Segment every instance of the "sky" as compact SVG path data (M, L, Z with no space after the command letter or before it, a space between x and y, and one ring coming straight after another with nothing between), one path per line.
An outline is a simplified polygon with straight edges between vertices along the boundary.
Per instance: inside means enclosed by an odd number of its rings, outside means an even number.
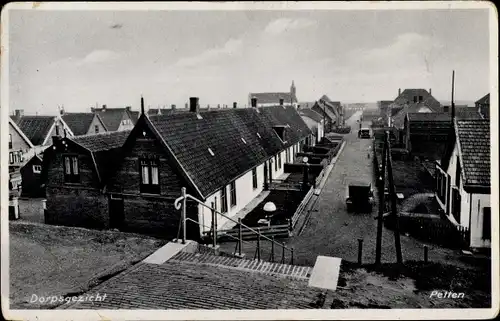
M241 106L248 103L248 92L289 91L293 79L296 85L298 101L313 101L326 94L333 100L345 102L371 102L395 99L399 88L432 88L432 94L439 100L449 100L451 95L451 73L455 70L455 99L474 101L489 92L489 39L488 10L457 10L391 10L237 11L58 11L12 10L9 16L9 68L10 109L24 109L25 114L56 114L59 105L69 112L90 111L91 106L105 104L109 107L131 106L135 111L140 109L140 96L144 96L146 107L171 106L184 106L191 96L199 97L201 106L237 103Z

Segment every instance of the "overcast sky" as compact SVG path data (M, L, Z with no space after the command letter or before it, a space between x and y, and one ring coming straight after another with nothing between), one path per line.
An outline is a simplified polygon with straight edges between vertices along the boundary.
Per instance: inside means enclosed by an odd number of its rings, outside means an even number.
M489 91L489 39L487 10L357 11L133 11L30 11L10 11L10 109L24 109L26 113L55 113L58 105L64 104L66 111L86 111L96 103L116 107L130 105L138 111L141 93L150 107L175 104L182 107L190 96L199 96L201 104L246 104L249 92L288 91L294 79L299 101L312 101L326 93L332 100L349 101L365 101L390 100L396 97L398 88L432 88L433 95L440 100L450 100L452 68L456 70L456 99L475 101Z

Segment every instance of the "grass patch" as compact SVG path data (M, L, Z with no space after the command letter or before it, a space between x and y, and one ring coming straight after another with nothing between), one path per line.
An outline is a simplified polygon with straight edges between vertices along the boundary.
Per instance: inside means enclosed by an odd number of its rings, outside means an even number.
M415 285L418 291L428 291L438 289L444 289L455 292L467 292L472 290L491 293L491 270L489 264L483 264L476 269L470 268L466 268L434 262L427 263L420 261L406 261L403 266L393 263L387 263L376 266L372 264L363 266L366 270L380 273L392 280L395 280L401 277L407 277L415 280Z
M167 242L166 241L140 235L107 230L103 231L71 227L55 226L36 223L19 222L9 222L10 236L10 288L11 308L51 308L55 305L35 303L28 303L33 294L40 296L59 295L66 296L72 293L81 293L124 270L152 253Z

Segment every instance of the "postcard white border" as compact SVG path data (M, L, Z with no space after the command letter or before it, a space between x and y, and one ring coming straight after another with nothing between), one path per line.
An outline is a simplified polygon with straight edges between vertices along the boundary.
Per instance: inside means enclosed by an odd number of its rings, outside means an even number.
M7 144L9 108L9 72L8 55L9 51L8 10L126 10L130 11L145 10L332 10L404 10L427 9L490 9L490 93L491 105L496 107L490 109L491 117L491 202L494 213L499 213L498 200L494 195L498 195L498 133L498 19L495 5L490 2L462 1L458 2L445 1L405 2L401 1L387 2L364 2L263 2L199 3L195 2L157 3L150 2L94 3L77 2L71 3L42 3L38 2L10 3L3 7L1 15L1 102L0 115L2 140L0 146L2 164L0 174L1 234L1 278L2 311L5 319L30 319L45 320L68 319L72 320L113 319L144 320L148 319L183 320L220 320L224 319L245 320L270 319L277 320L318 319L416 319L487 319L499 314L499 229L493 229L492 254L492 309L444 309L340 310L229 310L102 310L69 310L10 310L8 298L9 290L8 190L8 151ZM499 227L499 215L492 215L492 226Z

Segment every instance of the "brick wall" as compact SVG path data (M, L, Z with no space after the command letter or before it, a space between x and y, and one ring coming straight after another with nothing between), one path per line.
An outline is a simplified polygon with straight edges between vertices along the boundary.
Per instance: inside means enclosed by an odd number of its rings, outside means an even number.
M181 183L181 179L171 165L170 161L159 142L153 139L138 138L131 150L126 152L122 161L114 175L109 179L108 186L109 191L120 191L124 193L135 194L140 194L140 186L139 157L142 155L155 155L159 156L159 179L161 190L161 195L174 198L180 197L181 187L187 185Z
M77 226L91 228L107 228L109 225L109 214L107 197L101 193L98 189L88 189L80 188L59 186L61 187L47 187L46 192L47 195L45 223L50 224L69 226Z
M181 211L174 208L174 203L175 199L162 199L151 197L139 196L124 196L124 219L122 231L126 231L140 233L170 240L177 237L179 229L179 223L181 219ZM187 228L188 239L199 240L200 231L197 224L188 221ZM198 207L190 201L188 203L187 217L192 219L198 221Z

